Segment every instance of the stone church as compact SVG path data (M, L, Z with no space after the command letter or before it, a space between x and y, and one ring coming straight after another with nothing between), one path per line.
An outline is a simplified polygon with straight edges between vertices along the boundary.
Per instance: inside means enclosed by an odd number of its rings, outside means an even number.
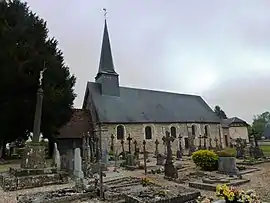
M107 130L102 130L101 135L103 142L107 143L106 148L110 145L111 139L111 135L115 135L114 144L120 153L121 149L121 139L125 140L125 148L127 151L128 145L127 137L130 135L132 142L136 140L140 148L144 139L146 142L146 150L152 153L155 149L155 141L158 140L160 144L159 147L160 152L164 151L164 147L162 144L162 138L168 130L172 136L176 138L172 144L173 148L173 152L176 152L178 144L178 138L180 134L182 138L181 142L183 149L188 149L190 144L188 136L195 136L195 145L199 146L199 136L207 136L206 142L208 147L210 142L214 148L217 143L225 147L229 145L230 138L220 119L200 96L174 93L162 91L125 87L119 85L119 75L114 66L112 52L106 19L105 21L100 60L98 71L94 82L87 82L82 111L89 112L91 125L89 128L90 133L94 133L93 129L100 129L100 125ZM64 135L62 135L62 141L66 140ZM68 146L67 141L66 143L61 146ZM71 132L70 126L67 131ZM76 116L79 112L76 109ZM81 122L87 123L81 119ZM134 144L132 146L134 151Z

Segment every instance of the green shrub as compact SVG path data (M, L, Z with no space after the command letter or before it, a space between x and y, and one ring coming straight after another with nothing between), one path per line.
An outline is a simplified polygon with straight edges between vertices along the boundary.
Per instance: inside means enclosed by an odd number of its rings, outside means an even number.
M222 150L224 151L220 151L216 154L220 157L235 157L233 152L226 151Z
M214 152L210 150L198 150L192 154L192 159L196 166L201 167L202 170L209 171L217 170L218 166L218 155Z

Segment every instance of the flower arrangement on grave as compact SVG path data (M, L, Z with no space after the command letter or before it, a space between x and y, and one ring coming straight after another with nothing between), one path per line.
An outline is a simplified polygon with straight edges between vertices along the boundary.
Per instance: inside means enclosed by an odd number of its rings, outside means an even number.
M145 177L144 177L141 179L141 183L143 187L145 187L151 184L151 180L149 178Z
M261 203L261 202L254 191L252 190L245 191L237 189L238 188L233 187L229 187L225 184L223 185L218 185L216 189L216 193L217 197L218 197L225 200L226 202L227 203Z

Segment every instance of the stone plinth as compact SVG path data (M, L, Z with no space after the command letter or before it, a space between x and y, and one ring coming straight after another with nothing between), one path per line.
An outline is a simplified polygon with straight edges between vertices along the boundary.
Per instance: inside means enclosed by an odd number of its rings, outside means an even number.
M46 168L45 155L45 146L40 145L36 144L38 145L26 145L21 162L21 168L30 169Z

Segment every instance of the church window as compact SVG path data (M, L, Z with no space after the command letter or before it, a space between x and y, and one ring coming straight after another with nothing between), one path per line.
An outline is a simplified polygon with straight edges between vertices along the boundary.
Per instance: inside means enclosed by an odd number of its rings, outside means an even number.
M145 139L152 139L152 130L150 126L146 126L145 129Z
M117 139L120 140L124 139L124 126L122 125L118 125L117 128Z
M206 125L204 128L204 131L206 132L204 132L206 136L209 136L209 126Z
M171 132L171 136L175 138L176 138L176 128L174 127L172 127L170 128Z
M194 125L192 125L192 130L191 128L192 132L192 135L196 135L196 126Z

